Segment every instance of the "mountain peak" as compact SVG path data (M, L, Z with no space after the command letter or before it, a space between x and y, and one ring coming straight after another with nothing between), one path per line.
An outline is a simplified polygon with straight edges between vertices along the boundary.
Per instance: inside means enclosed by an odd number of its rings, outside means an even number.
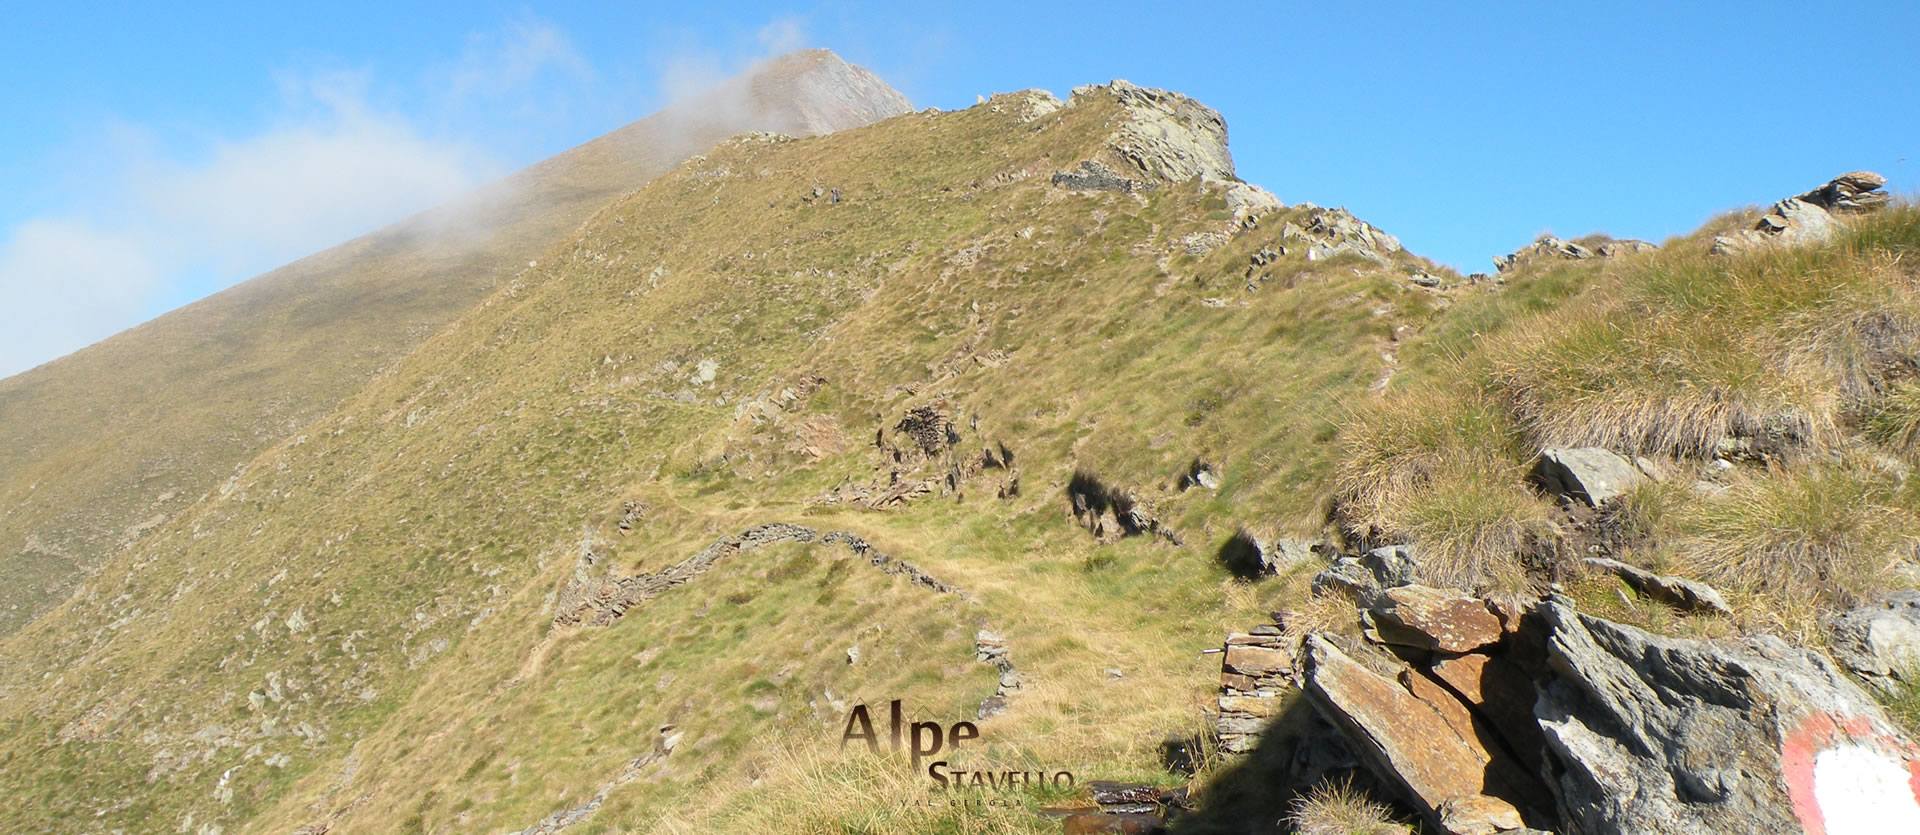
M675 105L673 111L690 105L713 118L737 117L750 114L755 121L778 126L757 128L795 135L819 135L911 111L911 101L866 69L847 62L828 49L814 48L787 53L764 60L733 79Z

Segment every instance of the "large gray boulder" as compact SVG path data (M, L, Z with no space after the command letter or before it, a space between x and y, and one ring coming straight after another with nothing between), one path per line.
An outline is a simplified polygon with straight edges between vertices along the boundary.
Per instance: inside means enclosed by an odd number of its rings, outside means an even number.
M1606 449L1594 447L1547 449L1540 453L1531 475L1533 481L1550 494L1570 497L1595 506L1622 495L1644 478L1630 461Z
M1578 613L1559 599L1540 605L1553 677L1542 688L1534 709L1547 741L1547 774L1566 832L1583 833L1865 833L1920 832L1920 749L1891 722L1876 701L1825 658L1767 635L1727 645L1664 637Z

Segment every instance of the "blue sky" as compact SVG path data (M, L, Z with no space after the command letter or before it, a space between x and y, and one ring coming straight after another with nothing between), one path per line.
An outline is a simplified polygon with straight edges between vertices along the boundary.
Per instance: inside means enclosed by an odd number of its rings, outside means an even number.
M1240 175L1291 202L1341 205L1401 238L1414 251L1471 272L1547 231L1570 236L1596 231L1655 240L1686 232L1717 211L1795 194L1851 168L1878 170L1911 195L1920 176L1920 3L1627 3L1605 4L1437 3L930 4L890 3L577 4L407 3L261 4L250 10L186 2L68 9L51 3L13 5L0 28L0 376L19 372L262 271L372 229L645 115L681 93L785 49L821 45L877 72L921 106L967 107L977 95L1041 86L1064 96L1071 86L1115 78L1187 92L1225 114Z

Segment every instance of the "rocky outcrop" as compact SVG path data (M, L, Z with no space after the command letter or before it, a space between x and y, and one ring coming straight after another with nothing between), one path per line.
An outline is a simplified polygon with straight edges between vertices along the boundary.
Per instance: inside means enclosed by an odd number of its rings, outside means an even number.
M1390 264L1392 254L1401 251L1402 247L1398 239L1357 218L1343 208L1323 209L1307 204L1300 206L1311 211L1302 226L1288 221L1279 230L1283 241L1291 239L1305 248L1306 257L1311 261L1326 260L1342 254L1354 254L1383 265Z
M1284 204L1272 193L1259 186L1243 182L1234 182L1226 188L1224 196L1229 210L1238 218L1246 219L1286 208Z
M1060 110L1065 104L1050 92L1046 90L1034 88L1010 93L995 94L984 102L993 113L1011 113L1022 123L1030 123Z
M1531 473L1531 479L1547 493L1579 500L1590 506L1597 506L1618 497L1643 480L1643 476L1630 461L1602 447L1542 449Z
M1766 636L1716 642L1665 637L1577 612L1565 597L1523 602L1407 585L1393 586L1367 571L1351 580L1368 586L1368 637L1400 659L1334 635L1310 634L1291 667L1251 655L1223 667L1221 716L1257 718L1267 706L1242 698L1291 679L1381 782L1437 832L1488 833L1534 827L1572 833L1816 833L1920 831L1920 750L1863 689L1821 654ZM1836 652L1852 670L1885 676L1895 671L1920 618L1920 593L1896 598L1835 619ZM1259 741L1233 737L1227 751L1245 751ZM1240 669L1263 670L1266 678L1248 677ZM1364 571L1358 560L1350 560L1349 575Z
M1493 262L1498 273L1507 273L1529 264L1562 260L1581 260L1613 257L1658 249L1656 245L1642 240L1626 239L1608 239L1588 246L1546 235L1528 246L1507 255L1494 257Z
M1111 94L1124 108L1126 116L1105 143L1147 177L1162 182L1184 182L1198 177L1203 182L1233 182L1235 169L1228 149L1226 121L1218 112L1186 96L1173 92L1136 86L1120 79L1105 85L1091 85L1074 88L1071 101L1101 91Z
M1093 475L1083 470L1076 471L1069 482L1067 490L1070 512L1075 521L1102 543L1111 543L1127 537L1144 535L1161 538L1176 546L1183 544L1181 537L1169 526L1163 523L1155 513L1151 503L1129 490L1106 484Z
M1715 237L1709 250L1713 254L1733 254L1772 244L1797 245L1823 242L1832 238L1843 222L1845 216L1869 212L1891 203L1891 196L1879 190L1887 183L1886 178L1873 172L1855 171L1840 176L1804 194L1777 202L1750 228Z

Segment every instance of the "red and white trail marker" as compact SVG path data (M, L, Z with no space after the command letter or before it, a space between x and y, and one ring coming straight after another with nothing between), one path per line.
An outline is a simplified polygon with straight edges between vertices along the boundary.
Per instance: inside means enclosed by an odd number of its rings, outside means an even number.
M1795 813L1808 835L1865 835L1869 833L1920 833L1920 748L1891 733L1879 730L1865 718L1818 713L1810 716L1782 743L1782 767Z

